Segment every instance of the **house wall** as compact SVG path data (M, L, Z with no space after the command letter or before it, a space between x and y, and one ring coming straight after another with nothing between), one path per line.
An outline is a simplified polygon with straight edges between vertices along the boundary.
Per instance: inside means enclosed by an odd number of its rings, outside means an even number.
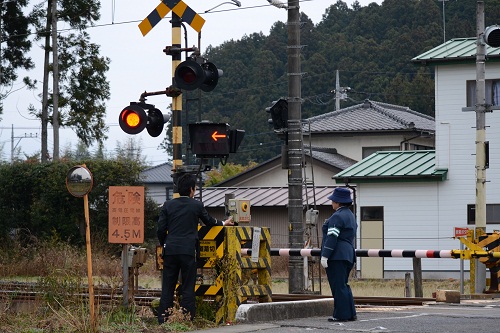
M370 135L334 136L336 137L328 136L313 136L312 143L315 146L328 147L335 148L339 154L346 156L357 161L361 161L363 159L362 152L362 147L384 147L389 146L400 147L402 142L416 135L413 133L406 137L402 135ZM431 138L419 138L411 140L411 143L433 147L435 141Z
M382 206L384 210L384 249L425 250L451 250L460 248L460 242L453 239L453 227L458 226L452 216L440 216L438 209L441 205L441 191L444 183L438 182L430 182L428 183L394 183L358 184L358 201L357 212L360 217L360 208L364 206ZM450 277L457 278L460 261L455 259L446 259L424 258L422 262L422 269L426 278L446 278ZM402 278L406 272L412 271L412 258L384 258L384 278ZM360 248L361 240L360 235L362 230L358 231L358 248ZM455 271L451 276L447 271Z
M243 180L231 184L232 187L247 187L262 186L281 187L288 183L288 169L281 169L281 164L271 167L254 177L242 179ZM333 172L317 165L313 165L314 181L316 186L332 186L336 183L332 180ZM312 179L310 162L307 158L306 175L308 181Z
M436 69L436 126L438 139L436 145L439 166L449 167L449 181L444 183L441 192L440 216L452 217L456 226L467 225L466 209L467 204L474 204L476 197L475 186L476 182L475 165L476 112L465 112L461 109L466 106L466 80L475 80L476 76L475 64L464 66L441 66ZM486 140L490 142L490 166L486 171L486 204L500 204L500 111L495 111L485 114L486 124ZM486 79L500 79L500 63L486 63ZM499 229L500 225L487 225L487 232L491 232L495 229Z
M166 198L166 188L165 184L148 184L145 189L146 193L146 196L153 199L158 205L162 205L165 202Z
M358 184L358 217L360 206L384 206L384 248L389 249L408 249L451 250L460 248L460 241L453 239L453 228L467 226L467 204L475 204L476 196L475 152L476 122L475 112L465 112L461 109L466 106L466 80L475 80L476 76L475 64L468 65L449 65L436 67L436 167L448 168L448 179L442 182L420 183L394 183ZM486 140L490 142L490 166L486 173L486 204L500 204L500 111L494 111L486 114ZM460 261L455 259L421 259L425 278L459 277ZM403 277L405 272L412 270L412 260L408 258L384 258L384 278ZM486 63L486 79L500 79L500 63ZM499 224L487 224L486 232L500 229ZM469 262L465 261L465 269L469 270Z

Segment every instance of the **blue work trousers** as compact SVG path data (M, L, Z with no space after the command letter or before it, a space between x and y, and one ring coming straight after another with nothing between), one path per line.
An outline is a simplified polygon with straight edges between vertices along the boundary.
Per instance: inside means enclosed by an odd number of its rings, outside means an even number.
M348 280L350 272L354 264L346 260L328 260L328 267L325 269L327 274L328 279L334 301L333 317L342 320L348 320L355 317L356 313L353 296L351 289L348 283Z

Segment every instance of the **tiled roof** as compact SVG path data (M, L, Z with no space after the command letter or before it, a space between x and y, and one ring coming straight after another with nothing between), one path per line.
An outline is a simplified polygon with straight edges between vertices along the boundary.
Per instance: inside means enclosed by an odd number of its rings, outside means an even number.
M434 150L420 150L418 151L395 151L391 152L381 151L373 154L341 172L337 174L333 177L337 183L344 183L346 179L351 183L370 183L393 182L436 181L446 180L447 174L447 169L440 169L436 168L435 159L436 154Z
M409 130L434 132L435 128L435 121L433 117L414 111L409 108L385 103L367 100L363 103L310 118L306 120L303 130L306 134L309 130L309 120L311 133L351 132L367 132L374 131L378 132L387 131L405 131Z
M288 187L244 187L240 188L224 187L209 187L202 190L202 201L206 207L224 207L225 194L229 194L234 193L235 198L245 199L250 200L251 206L265 206L269 207L280 206L288 206ZM331 201L326 197L331 194L335 186L329 187L319 186L314 188L314 193L312 187L308 187L308 199L307 201L304 191L303 198L303 204L306 205L308 201L310 206L312 205L314 197L316 198L316 205L330 205ZM198 192L194 196L199 197Z
M322 162L337 168L343 170L349 167L357 162L357 161L349 158L343 155L337 153L337 150L333 148L317 147L312 147L312 154L314 158ZM306 147L304 147L306 155L310 156L310 150Z
M433 62L431 63L440 62L473 62L476 58L477 45L476 44L477 39L475 37L471 38L460 38L452 39L410 60L415 63L426 63ZM485 53L488 59L498 58L495 60L500 60L500 48L491 47L486 44Z
M142 171L140 175L141 178L145 184L162 183L173 183L172 175L172 171L173 165L167 162L167 163L160 164Z

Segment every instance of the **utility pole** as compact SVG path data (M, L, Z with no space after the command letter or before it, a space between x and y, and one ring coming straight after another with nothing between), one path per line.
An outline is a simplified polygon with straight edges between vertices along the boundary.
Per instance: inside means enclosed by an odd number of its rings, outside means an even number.
M53 95L52 93L53 101L53 138L54 142L53 153L53 160L55 161L59 159L59 115L58 108L59 86L58 54L57 33L57 0L52 0L52 40L53 62Z
M289 244L290 248L302 248L304 244L303 233L304 226L303 221L303 201L302 197L303 183L302 167L303 165L303 143L301 119L301 69L300 56L301 52L300 35L300 13L299 0L288 0L288 19L287 23L288 41L287 51L288 59L288 165L288 192L289 196L288 205L289 229ZM304 291L303 261L301 257L295 257L291 256L289 260L289 293L300 293Z
M348 87L340 87L339 74L339 70L336 70L336 78L335 95L336 103L335 107L335 111L341 110L340 109L340 101L342 100L346 100L347 98L347 92L352 88Z
M478 0L476 17L477 25L477 39L476 43L477 47L476 56L476 192L475 215L475 239L486 233L486 168L485 164L486 160L485 119L486 105L485 82L485 58L486 46L482 38L485 30L484 13L484 1ZM475 293L482 293L486 286L486 266L475 259Z
M14 152L17 146L23 138L37 138L37 133L33 136L32 132L31 134L30 132L29 137L25 132L25 135L23 136L14 136L14 127L12 123L11 128L11 163L15 162L14 161ZM14 140L17 139L19 139L16 144L14 144Z
M50 42L49 33L51 29L51 20L52 2L47 0L47 17L44 36L45 40L44 49L44 71L43 75L42 96L41 124L41 162L43 163L47 162L48 158L48 135L47 131L48 123L48 88L49 66L50 46Z

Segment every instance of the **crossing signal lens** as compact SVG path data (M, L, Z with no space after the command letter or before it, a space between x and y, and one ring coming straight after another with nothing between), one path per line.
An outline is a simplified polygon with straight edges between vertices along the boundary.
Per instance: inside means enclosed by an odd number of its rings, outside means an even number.
M125 120L125 122L128 126L132 128L136 128L140 123L140 119L136 112L125 112L124 116ZM128 109L127 111L129 111Z
M183 66L178 72L179 80L187 85L191 85L196 84L198 78L200 74L196 69L196 67L192 66L193 67L187 66ZM184 88L188 91L190 89Z
M131 104L122 110L119 119L119 124L122 130L129 134L137 134L146 128L147 122L147 116L145 110L139 106L134 104Z

